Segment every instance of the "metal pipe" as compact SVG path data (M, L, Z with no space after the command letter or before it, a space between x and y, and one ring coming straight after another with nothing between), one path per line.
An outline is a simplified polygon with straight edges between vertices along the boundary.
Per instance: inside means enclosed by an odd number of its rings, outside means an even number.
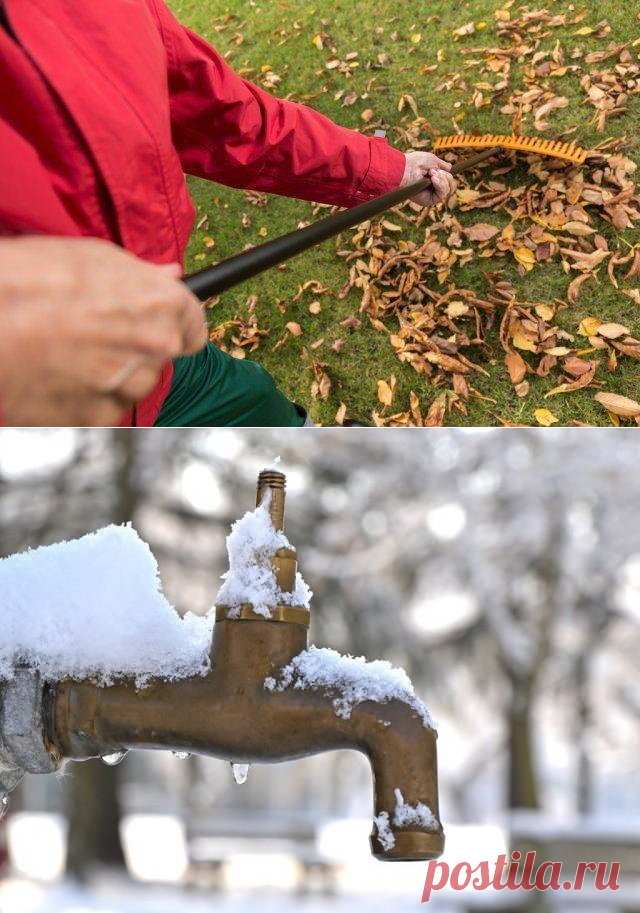
M226 260L187 276L182 280L202 302L338 234L342 231L355 226L415 196L431 187L431 180L427 177L415 183L390 192L346 210L335 213L304 228L286 234L236 255ZM503 146L495 146L459 161L452 166L452 174L457 174L472 167L488 158L504 151Z
M268 491L270 494L269 511L274 528L278 531L283 531L284 527L286 478L284 474L275 470L262 470L258 477L256 497L256 506L260 506Z
M256 506L261 505L266 497L269 496L268 508L272 523L275 529L280 532L284 530L286 487L286 478L284 474L276 470L271 469L261 471L258 477L256 496ZM271 559L271 564L274 569L278 586L283 592L292 592L295 588L297 565L297 556L294 548L279 548Z

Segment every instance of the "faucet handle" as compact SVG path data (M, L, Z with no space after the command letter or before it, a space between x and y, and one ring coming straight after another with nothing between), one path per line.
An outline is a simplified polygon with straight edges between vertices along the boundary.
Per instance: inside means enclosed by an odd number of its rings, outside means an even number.
M269 469L260 471L257 482L256 506L259 506L270 492L269 511L274 528L278 531L284 531L286 476L281 472Z

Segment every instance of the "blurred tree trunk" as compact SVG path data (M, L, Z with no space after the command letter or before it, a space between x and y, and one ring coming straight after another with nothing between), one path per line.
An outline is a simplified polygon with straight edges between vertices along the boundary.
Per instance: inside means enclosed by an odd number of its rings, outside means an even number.
M534 573L542 593L537 617L528 621L532 636L528 662L521 665L512 661L507 667L511 686L510 701L508 707L508 745L509 751L508 796L510 809L540 809L540 797L535 756L536 737L532 717L545 664L548 659L552 640L551 631L559 586L562 576L561 558L564 535L562 519L555 515L552 506L548 514L551 519L544 550L530 563L530 570Z
M508 712L508 759L509 769L508 773L509 809L536 809L540 807L534 753L531 719L532 703L530 689L520 683L513 682L512 695Z
M124 866L124 857L120 836L119 767L108 767L100 759L72 764L66 790L68 822L68 837L67 873L82 881L86 881L95 865ZM138 500L135 481L137 439L135 429L122 429L112 431L112 446L116 464L114 476L114 501L110 521L118 524L134 520Z
M119 834L120 812L118 797L117 767L109 767L99 760L73 763L70 777L67 782L68 838L67 873L82 881L86 881L95 865L124 866L124 858Z
M592 811L595 791L595 773L592 757L591 738L595 723L593 716L591 687L593 678L593 666L599 646L604 638L606 628L614 609L608 602L608 594L604 592L597 598L592 597L584 599L580 607L583 620L587 619L588 627L586 638L576 658L574 684L577 704L575 718L574 743L576 747L576 807L579 814L585 815Z
M576 729L577 762L576 779L576 804L578 813L582 815L587 814L591 809L593 789L593 774L589 750L589 739L591 719L590 696L589 692L590 680L590 654L586 650L581 652L577 658L575 687L577 696Z

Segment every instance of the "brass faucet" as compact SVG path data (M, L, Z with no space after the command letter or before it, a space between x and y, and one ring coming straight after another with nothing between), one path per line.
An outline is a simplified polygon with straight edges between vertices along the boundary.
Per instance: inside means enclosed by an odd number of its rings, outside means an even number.
M370 838L373 855L381 860L430 860L441 855L445 840L438 818L436 734L408 704L395 699L382 704L371 700L355 705L348 720L336 715L332 702L338 694L337 690L265 689L265 680L276 675L308 646L309 610L289 605L272 606L270 619L256 613L248 603L238 611L217 605L209 673L175 681L153 679L139 690L130 678L105 687L88 682L61 681L48 694L45 723L52 750L69 759L81 760L137 748L195 752L241 764L284 761L338 749L356 749L367 755L373 772L375 816L387 812L389 829L381 834L376 823ZM284 529L285 475L271 470L259 473L257 504L269 493L269 512L275 529ZM280 590L291 593L295 586L297 558L293 548L279 548L271 560ZM428 827L393 824L399 789L406 804L424 803L435 816Z

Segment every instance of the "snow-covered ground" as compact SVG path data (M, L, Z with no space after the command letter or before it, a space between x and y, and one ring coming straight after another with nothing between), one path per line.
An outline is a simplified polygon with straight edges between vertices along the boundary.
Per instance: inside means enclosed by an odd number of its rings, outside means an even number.
M0 913L153 913L217 911L224 913L344 913L368 910L377 913L424 909L442 913L461 913L474 910L533 909L530 892L434 890L427 908L420 905L427 863L379 863L370 856L364 837L371 822L344 819L328 823L320 833L318 849L323 857L338 864L331 886L333 894L303 893L295 858L282 853L250 852L250 840L245 851L231 855L215 887L192 884L187 877L184 833L179 820L171 816L128 815L123 828L124 845L129 867L136 879L110 873L101 873L90 886L81 886L62 880L64 860L64 825L60 816L22 813L11 820L8 834L14 871L0 883ZM586 886L582 892L545 893L549 913L626 913L640 909L640 884L621 876L621 890L600 892ZM505 850L505 833L497 826L450 827L444 861L452 867L463 858L475 866L480 859L493 860Z
M427 906L421 906L420 897L359 895L306 897L301 895L267 891L259 892L217 893L166 886L150 886L112 878L99 879L91 888L65 882L53 886L15 878L10 878L0 883L0 912L5 913L187 913L270 913L393 913L420 909L435 913L462 913L471 910L483 910L495 913L502 909L533 910L530 897L504 892L500 895L488 892L464 897L449 891L433 895ZM640 899L637 893L626 891L615 895L547 896L549 913L619 913L637 910Z
M152 887L115 880L104 880L89 888L67 883L51 886L18 879L9 879L0 885L0 910L4 913L101 913L209 913L270 913L350 913L362 910L384 913L419 908L419 899L394 898L391 904L388 897L379 899L353 896L338 898L327 897L307 898L279 893L241 894L214 894L203 891L190 891L172 887ZM435 902L429 906L438 913L452 913L456 908Z

